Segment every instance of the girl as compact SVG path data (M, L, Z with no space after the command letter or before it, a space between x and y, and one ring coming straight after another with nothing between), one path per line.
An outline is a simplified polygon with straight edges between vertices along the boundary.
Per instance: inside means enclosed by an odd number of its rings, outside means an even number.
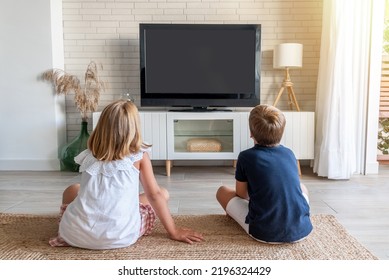
M147 145L143 144L141 137L138 110L132 102L127 100L120 100L110 104L103 110L98 123L91 135L88 142L88 149L80 153L74 160L80 165L81 179L81 184L75 184L70 186L64 191L61 209L61 217L58 236L50 240L51 246L72 246L90 249L108 249L126 247L134 243L143 235L149 235L154 225L156 213L171 239L191 243L204 240L202 235L189 229L177 228L167 206L168 194L166 190L159 187L154 176L150 159L146 151ZM139 195L139 179L145 192Z

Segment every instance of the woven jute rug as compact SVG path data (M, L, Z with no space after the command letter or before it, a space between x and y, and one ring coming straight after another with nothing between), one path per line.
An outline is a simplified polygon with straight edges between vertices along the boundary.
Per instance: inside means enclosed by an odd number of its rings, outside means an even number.
M305 240L294 244L270 245L261 243L253 240L230 218L224 215L206 215L174 216L175 221L178 225L192 228L203 233L206 241L191 245L170 240L161 224L157 223L156 228L152 234L142 238L135 244L127 248L110 250L89 250L70 247L50 247L48 243L49 238L55 236L58 228L56 216L8 214L0 214L0 259L35 260L43 259L50 260L106 260L153 259L205 260L240 259L253 260L257 259L270 260L372 260L377 258L348 233L335 217L330 215L312 215L312 221L314 225L314 230Z

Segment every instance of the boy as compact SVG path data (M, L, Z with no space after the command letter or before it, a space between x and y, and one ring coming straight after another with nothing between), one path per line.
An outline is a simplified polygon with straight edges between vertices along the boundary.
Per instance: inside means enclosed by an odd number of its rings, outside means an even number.
M300 183L296 158L291 150L279 144L285 128L285 118L281 111L272 106L264 105L258 105L250 112L249 121L250 136L254 141L254 147L241 152L238 157L235 176L236 182L235 190L224 185L219 188L216 195L217 200L229 215L254 239L268 243L283 243L296 242L305 238L312 230L309 211L308 191L304 185Z

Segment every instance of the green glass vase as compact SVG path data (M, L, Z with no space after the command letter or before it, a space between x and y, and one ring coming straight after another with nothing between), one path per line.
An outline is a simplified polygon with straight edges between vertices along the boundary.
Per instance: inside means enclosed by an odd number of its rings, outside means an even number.
M60 165L61 171L68 171L79 172L79 164L75 163L74 158L81 152L87 148L87 142L90 136L87 129L88 122L81 122L81 129L79 135L75 137L72 141L64 146L61 151L60 158Z

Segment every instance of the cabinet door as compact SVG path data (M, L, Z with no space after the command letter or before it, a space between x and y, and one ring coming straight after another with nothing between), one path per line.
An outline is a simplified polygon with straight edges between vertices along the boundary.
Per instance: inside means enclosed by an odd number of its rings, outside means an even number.
M289 148L295 153L296 158L300 160L309 159L314 159L314 137L315 133L314 122L314 112L284 112L286 120L286 125L283 137L280 143Z
M100 117L101 113L102 112L93 112L92 115L92 129L94 130Z
M287 111L283 112L286 119L286 124L283 136L281 140L281 144L291 149L298 160L309 159L314 159L314 112L297 112ZM253 141L250 137L250 134L248 124L249 113L242 113L240 126L241 128L241 149L243 150L251 147L254 145Z
M247 149L253 147L254 143L251 137L250 136L249 123L248 125L249 112L240 112L240 144L241 142L240 150L242 151Z
M156 160L166 160L167 156L166 141L166 112L140 112L141 125L143 141L147 143L152 145L150 155L151 159Z
M234 113L218 112L212 112L208 113L167 113L167 133L168 159L235 159L238 153L240 144L239 133L239 119L238 115ZM193 151L190 145L194 142L205 148ZM218 148L212 151L213 147Z

